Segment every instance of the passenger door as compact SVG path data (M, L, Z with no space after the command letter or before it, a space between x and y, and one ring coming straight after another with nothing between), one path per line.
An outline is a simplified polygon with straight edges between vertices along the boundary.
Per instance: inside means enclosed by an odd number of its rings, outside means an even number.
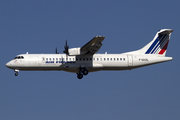
M132 55L128 55L128 66L133 66L133 60Z

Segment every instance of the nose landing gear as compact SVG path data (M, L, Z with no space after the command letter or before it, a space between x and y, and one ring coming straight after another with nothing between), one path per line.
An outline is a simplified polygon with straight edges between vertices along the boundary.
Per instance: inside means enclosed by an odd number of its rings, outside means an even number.
M15 69L14 72L15 72L15 76L19 76L18 75L19 70Z

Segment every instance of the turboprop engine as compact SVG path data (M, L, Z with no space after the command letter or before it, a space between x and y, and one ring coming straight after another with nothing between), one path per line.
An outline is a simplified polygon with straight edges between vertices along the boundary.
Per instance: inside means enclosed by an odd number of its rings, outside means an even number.
M82 51L81 53L81 48L79 46L78 48L74 48L68 49L68 52L70 56L75 55L83 55Z
M67 55L71 56L80 55L84 55L85 53L81 51L81 48L80 47L76 48L73 48L69 49L69 46L67 44L67 39L64 47L64 51L63 52Z

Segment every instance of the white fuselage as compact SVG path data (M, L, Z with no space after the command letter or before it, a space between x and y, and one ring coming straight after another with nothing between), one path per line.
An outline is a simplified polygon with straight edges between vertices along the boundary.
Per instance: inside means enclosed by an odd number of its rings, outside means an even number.
M161 30L157 32L153 40L147 44L147 45L142 48L138 50L124 53L120 54L95 54L100 48L105 37L101 36L97 36L95 37L83 46L79 48L71 48L70 50L68 45L67 44L67 40L64 47L64 51L62 51L66 54L58 54L57 49L56 50L56 54L22 54L17 56L12 60L6 64L7 67L14 70L16 72L14 76L17 76L19 71L22 70L57 70L61 70L69 72L77 73L77 75L78 79L82 79L84 74L85 75L86 75L90 72L98 71L103 70L130 70L136 68L145 66L155 64L172 60L172 57L165 57L167 49L171 34L174 31L171 29L161 29Z
M79 68L83 67L87 68L89 72L91 72L103 70L128 70L140 67L149 65L168 61L172 60L172 57L166 57L150 55L141 55L121 54L95 54L92 56L69 56L65 54L22 54L17 56L23 56L23 58L15 59L12 60L6 64L6 66L12 69L17 70L40 70L44 71L49 70L56 70L60 71L61 70L69 72L77 73L79 72Z

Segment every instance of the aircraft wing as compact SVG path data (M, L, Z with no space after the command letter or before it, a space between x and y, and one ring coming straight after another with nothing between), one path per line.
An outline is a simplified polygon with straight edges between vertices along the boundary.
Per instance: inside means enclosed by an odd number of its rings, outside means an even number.
M96 53L100 48L102 45L102 41L103 41L105 37L103 36L97 36L95 37L83 46L82 46L80 50L81 50L82 53L86 53L86 55L92 55Z

